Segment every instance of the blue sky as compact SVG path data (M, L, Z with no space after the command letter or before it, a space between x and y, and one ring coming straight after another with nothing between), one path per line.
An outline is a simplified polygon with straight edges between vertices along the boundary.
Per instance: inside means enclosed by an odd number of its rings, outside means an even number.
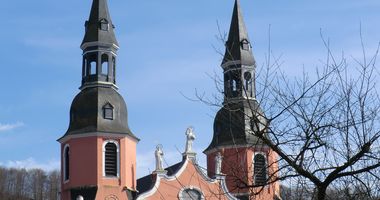
M153 152L156 144L163 144L168 164L172 164L180 160L185 141L185 131L188 126L194 126L197 137L195 145L200 163L205 164L203 152L211 140L213 119L216 109L198 102L191 102L183 96L194 97L197 90L211 96L218 93L211 77L215 74L221 75L220 61L221 57L214 48L224 51L222 43L215 38L218 33L218 23L222 32L228 31L234 0L195 0L189 1L167 0L118 1L110 0L109 5L120 47L118 58L117 79L118 85L128 107L130 128L142 140L138 145L138 175L141 176L153 169ZM3 28L0 32L0 41L2 45L0 56L1 61L0 136L0 165L22 167L39 167L50 170L59 167L59 145L56 139L63 135L68 126L70 103L79 90L81 71L81 51L79 47L84 33L84 22L88 17L92 0L42 0L36 1L14 0L3 2L0 8L0 14ZM373 52L380 40L380 0L335 0L305 1L297 0L277 1L241 0L244 17L251 38L256 59L260 67L264 60L268 45L268 27L271 26L271 45L275 54L282 55L283 68L290 76L299 76L303 70L313 70L326 55L320 36L320 28L325 37L330 39L334 52L356 57L361 55L359 31L361 23L364 41L369 52Z

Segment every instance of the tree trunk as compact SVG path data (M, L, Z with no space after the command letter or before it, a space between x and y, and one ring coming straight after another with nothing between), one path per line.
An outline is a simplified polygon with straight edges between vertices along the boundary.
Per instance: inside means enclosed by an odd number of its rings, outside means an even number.
M328 189L324 186L317 186L317 196L316 200L325 200L326 196L326 191Z

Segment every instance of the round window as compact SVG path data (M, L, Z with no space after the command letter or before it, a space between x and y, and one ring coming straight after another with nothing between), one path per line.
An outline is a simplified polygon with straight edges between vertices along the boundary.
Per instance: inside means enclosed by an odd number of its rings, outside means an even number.
M182 190L180 194L180 199L183 200L202 200L203 195L202 195L201 191L194 189L189 188Z
M252 76L250 72L245 72L244 75L244 79L247 81L251 80Z

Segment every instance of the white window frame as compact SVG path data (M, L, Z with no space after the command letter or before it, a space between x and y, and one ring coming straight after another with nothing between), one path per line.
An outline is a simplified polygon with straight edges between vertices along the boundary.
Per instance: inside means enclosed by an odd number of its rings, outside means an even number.
M110 178L119 178L120 176L120 150L118 141L114 140L106 140L103 142L103 146L102 151L103 149L102 158L102 164L103 170L102 168L103 173L103 177ZM116 177L110 176L106 176L105 167L105 151L106 151L105 147L108 143L112 143L116 145L117 149L117 175Z

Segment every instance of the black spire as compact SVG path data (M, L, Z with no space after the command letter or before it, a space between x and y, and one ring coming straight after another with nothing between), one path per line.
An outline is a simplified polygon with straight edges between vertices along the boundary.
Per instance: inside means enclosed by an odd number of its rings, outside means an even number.
M115 134L128 135L137 139L130 130L128 124L128 116L126 104L122 96L118 93L115 80L116 60L118 45L113 29L114 30L107 5L107 0L93 0L91 11L89 19L86 23L86 32L81 47L83 51L82 81L81 90L72 102L70 112L70 122L69 127L65 135L61 139L67 136L86 134Z
M89 87L112 87L116 89L115 73L116 67L116 57L119 46L115 36L114 29L108 8L107 0L93 0L91 11L89 19L85 24L85 35L81 45L83 52L82 84L81 89Z
M243 18L239 0L235 0L235 4L232 17L228 39L226 43L226 49L224 57L221 65L224 71L224 86L225 104L232 101L238 100L251 99L255 99L255 61L253 56L251 44L248 35Z
M252 51L251 45L245 25L240 7L240 0L235 0L235 4L227 43L226 44L226 52L223 59L222 66L224 73L224 99L223 106L218 112L215 118L214 125L214 135L211 143L205 151L206 153L213 149L239 145L258 145L262 142L251 133L257 129L257 123L262 127L266 124L265 117L256 99L255 90L255 70L256 66Z
M235 0L235 4L231 22L229 34L228 39L226 43L226 50L222 64L222 66L227 65L230 61L235 61L235 65L237 63L244 65L251 66L255 64L255 62L252 54L251 45L245 25L243 18L239 0Z
M85 24L86 32L83 40L82 45L86 43L95 42L118 45L114 32L114 26L111 19L108 8L107 0L93 0L93 2L89 19Z

